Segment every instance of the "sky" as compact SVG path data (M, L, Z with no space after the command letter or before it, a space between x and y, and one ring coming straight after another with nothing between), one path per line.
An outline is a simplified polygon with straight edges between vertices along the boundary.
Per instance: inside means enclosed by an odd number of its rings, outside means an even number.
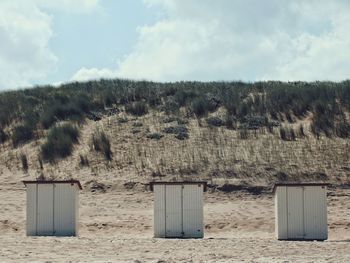
M344 0L156 0L0 0L0 90L15 89L47 84L57 85L61 83L103 78L123 78L148 80L165 82L187 80L210 81L231 81L235 80L252 81L271 80L294 81L298 80L305 81L323 80L340 81L350 78L350 1Z

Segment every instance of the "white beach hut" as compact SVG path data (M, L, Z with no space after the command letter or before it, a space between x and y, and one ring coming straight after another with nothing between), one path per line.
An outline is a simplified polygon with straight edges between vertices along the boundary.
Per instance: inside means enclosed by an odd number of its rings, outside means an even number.
M282 240L325 240L328 238L327 217L327 212L326 183L278 183L274 185L275 205L275 231L277 239Z
M204 236L203 225L203 192L206 191L207 182L151 182L151 190L154 191L154 237L173 238L201 238Z
M80 182L76 180L68 180L66 181L23 181L26 187L27 199L26 215L27 229L27 236L76 236L78 233L78 217L79 200L78 193L82 188Z

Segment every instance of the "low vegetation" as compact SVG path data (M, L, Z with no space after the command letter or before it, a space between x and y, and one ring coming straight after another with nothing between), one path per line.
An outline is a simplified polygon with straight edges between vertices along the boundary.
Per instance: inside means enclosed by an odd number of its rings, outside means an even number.
M296 134L293 128L294 127L288 126L281 126L279 130L280 134L280 138L285 141L295 141L296 139Z
M80 166L89 166L89 161L87 156L85 155L80 154L79 156L80 158L80 163L79 161Z
M92 141L93 149L97 152L99 152L103 154L105 158L105 159L109 161L112 160L112 155L110 139L109 138L104 131L98 130L97 130L93 133L92 137Z
M73 173L80 167L85 167L84 175L93 176L100 174L109 176L132 175L141 175L143 180L152 175L168 176L164 179L212 178L237 179L247 181L297 179L332 178L348 184L350 123L350 81L336 83L330 82L258 82L254 83L232 82L214 82L208 83L194 82L158 83L151 82L122 80L117 79L64 84L59 87L42 86L32 89L0 93L0 128L1 149L5 151L0 160L10 168L15 160L22 169L23 165L19 153L28 151L29 168L34 176L40 173L62 176L67 171ZM53 161L71 155L75 148L74 161L66 160L57 172L47 161ZM70 125L76 132L68 132L60 127ZM40 146L40 157L34 157ZM82 130L82 137L73 134L79 134L78 128ZM99 131L94 131L94 127L101 127ZM36 139L29 145L22 145ZM12 144L19 149L11 149Z
M189 138L188 133L188 128L186 126L182 125L177 125L179 126L171 126L164 128L163 132L166 133L170 134L174 134L174 137L180 140L188 139Z
M143 126L142 122L134 122L133 125L133 127L142 127Z
M162 134L158 133L150 133L145 136L149 139L159 140L163 137L164 137Z
M143 101L139 101L131 104L126 105L125 108L126 112L130 113L131 114L136 116L140 116L144 115L148 113L148 109L147 104Z
M55 126L50 129L46 142L41 146L41 153L44 160L52 162L60 158L64 158L72 154L74 144L78 143L79 135L79 131L77 127L70 124L65 124L60 126Z
M225 125L225 121L223 120L219 117L210 117L206 119L207 122L209 126L214 126L218 127L223 126Z
M4 143L8 138L8 136L6 132L0 127L0 144Z
M22 168L24 172L28 172L28 168L29 168L27 156L25 153L21 152L20 154L20 158L22 166Z
M25 143L32 140L34 137L34 127L30 125L26 124L22 124L15 126L15 127L13 131L11 139L12 139L13 146L16 147L21 144Z
M79 134L77 126L59 125L63 122L80 123L87 119L100 122L103 116L112 116L124 111L120 116L128 116L133 122L148 114L158 114L162 117L158 124L163 134L171 134L179 140L191 139L188 124L194 119L201 125L204 119L209 126L224 127L220 130L236 130L237 138L245 140L255 137L266 131L277 136L283 141L293 142L302 138L313 136L317 138L328 137L350 138L350 80L339 82L285 82L273 81L246 83L238 81L232 82L185 82L163 83L117 79L103 80L98 81L76 82L63 84L58 87L42 86L29 89L10 91L0 93L0 144L10 139L15 148L48 134L41 150L43 160L50 161L70 155L74 144L78 142ZM94 134L93 141L94 149L104 155L107 160L112 160L111 141L104 132ZM147 138L153 139L162 138L158 135L148 133ZM119 124L128 123L128 118L124 117L118 120ZM132 134L140 133L141 129L132 129ZM133 127L141 127L140 122L134 122ZM299 123L308 122L304 126Z
M250 135L249 131L245 128L241 129L239 131L239 138L243 140L245 140L249 138L250 136Z
M127 119L129 118L122 117L118 118L118 123L121 124L126 123L130 120Z
M184 140L189 138L189 137L188 133L183 131L184 132L180 132L176 133L174 137L179 140Z

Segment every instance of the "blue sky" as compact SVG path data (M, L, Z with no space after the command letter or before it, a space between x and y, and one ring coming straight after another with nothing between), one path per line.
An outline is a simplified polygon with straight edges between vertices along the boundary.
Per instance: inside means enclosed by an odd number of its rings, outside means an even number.
M58 84L63 82L115 77L161 81L198 80L202 81L233 80L255 81L260 80L306 81L321 80L341 81L350 77L350 35L347 28L350 23L350 1L344 0L263 0L85 0L1 0L0 8L0 90L13 89L32 86L38 84Z
M42 83L54 81L57 82L64 80L68 80L72 77L72 73L76 72L83 67L111 68L116 67L118 59L131 52L132 48L138 37L137 30L137 26L156 23L157 11L147 7L139 0L119 0L115 1L109 0L101 3L98 9L93 12L80 14L74 14L52 10L47 11L53 16L52 27L55 34L49 42L49 46L54 54L59 57L56 70L48 75L47 78L41 81Z

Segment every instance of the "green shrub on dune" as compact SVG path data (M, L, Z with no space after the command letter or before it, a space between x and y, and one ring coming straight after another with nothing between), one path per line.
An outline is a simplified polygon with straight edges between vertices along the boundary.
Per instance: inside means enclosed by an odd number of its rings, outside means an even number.
M78 128L70 124L65 124L61 126L55 126L50 129L46 142L42 145L41 149L41 153L44 160L49 161L53 161L59 158L63 158L68 156L72 154L74 144L78 142L79 136L79 132Z

